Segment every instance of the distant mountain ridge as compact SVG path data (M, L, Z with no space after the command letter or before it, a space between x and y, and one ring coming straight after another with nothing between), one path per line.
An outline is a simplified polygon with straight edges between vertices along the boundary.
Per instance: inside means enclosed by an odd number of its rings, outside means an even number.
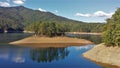
M50 12L43 12L38 10L34 10L27 8L23 6L18 6L14 7L0 7L0 32L4 32L5 30L10 31L23 31L25 28L26 27L31 23L42 21L45 22L52 22L67 23L71 23L69 24L73 26L73 23L81 24L85 24L84 22L80 21L73 20L60 16L58 16Z
M15 14L22 18L22 19L26 19L26 20L29 19L31 19L29 21L33 19L35 20L42 21L46 21L46 20L54 22L76 22L83 23L83 22L69 19L64 17L58 16L50 12L43 12L38 10L34 10L27 8L23 6L19 6L15 7L0 7L0 14L1 12L0 17L2 14L2 13L7 14L14 13L13 16ZM3 11L1 11L1 10L2 10ZM28 18L28 16L29 16L29 17ZM24 21L25 21L25 20L24 20Z

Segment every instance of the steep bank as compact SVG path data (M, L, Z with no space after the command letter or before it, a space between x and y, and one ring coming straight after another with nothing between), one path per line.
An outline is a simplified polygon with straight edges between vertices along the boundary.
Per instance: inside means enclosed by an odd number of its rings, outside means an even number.
M93 43L87 40L83 39L74 38L64 37L50 37L52 38L48 37L39 37L31 36L33 37L24 38L24 39L12 42L9 44L21 45L25 45L35 47L63 47L71 45L82 45L93 44Z
M94 48L83 54L84 57L97 62L105 63L118 66L120 67L120 47L115 46L117 47L107 47L102 43L103 44L96 45Z

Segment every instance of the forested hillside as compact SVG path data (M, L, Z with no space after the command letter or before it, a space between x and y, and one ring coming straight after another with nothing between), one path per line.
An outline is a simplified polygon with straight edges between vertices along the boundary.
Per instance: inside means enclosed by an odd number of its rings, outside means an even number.
M104 35L104 39L103 39L106 45L111 46L120 46L120 8L118 8L114 15L111 17L113 18L107 19L107 23L105 27L105 31L103 35Z
M96 23L90 23L88 24L84 22L78 21L73 20L59 16L56 15L50 12L42 12L38 10L33 10L22 6L18 6L16 7L0 7L0 32L4 32L5 30L9 32L23 32L21 31L26 30L26 28L33 23L40 22L40 21L43 22L47 23L49 22L66 24L67 27L69 27L69 31L74 31L79 32L77 31L88 32L99 32L103 31L103 28L104 24Z

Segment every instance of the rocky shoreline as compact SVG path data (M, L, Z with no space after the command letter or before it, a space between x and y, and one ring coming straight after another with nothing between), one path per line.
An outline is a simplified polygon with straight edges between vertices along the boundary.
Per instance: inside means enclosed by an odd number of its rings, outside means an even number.
M120 47L116 46L114 47L108 47L104 45L104 43L97 45L90 50L83 54L84 57L88 59L93 60L93 61L107 64L114 65L120 67Z

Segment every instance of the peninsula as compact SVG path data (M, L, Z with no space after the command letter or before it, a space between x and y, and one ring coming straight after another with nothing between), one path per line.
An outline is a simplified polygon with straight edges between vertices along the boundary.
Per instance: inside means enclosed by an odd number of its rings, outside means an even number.
M103 33L103 43L95 46L94 48L87 52L83 54L83 56L91 60L103 63L105 63L118 66L120 67L120 22L119 24L120 20L119 21L120 17L120 8L118 8L114 15L109 19L107 19L107 23L105 27L105 31Z
M104 45L104 43L98 45L97 44L94 48L83 54L84 57L96 62L104 63L112 65L119 66L120 68L120 47L117 46L113 47L108 47Z

